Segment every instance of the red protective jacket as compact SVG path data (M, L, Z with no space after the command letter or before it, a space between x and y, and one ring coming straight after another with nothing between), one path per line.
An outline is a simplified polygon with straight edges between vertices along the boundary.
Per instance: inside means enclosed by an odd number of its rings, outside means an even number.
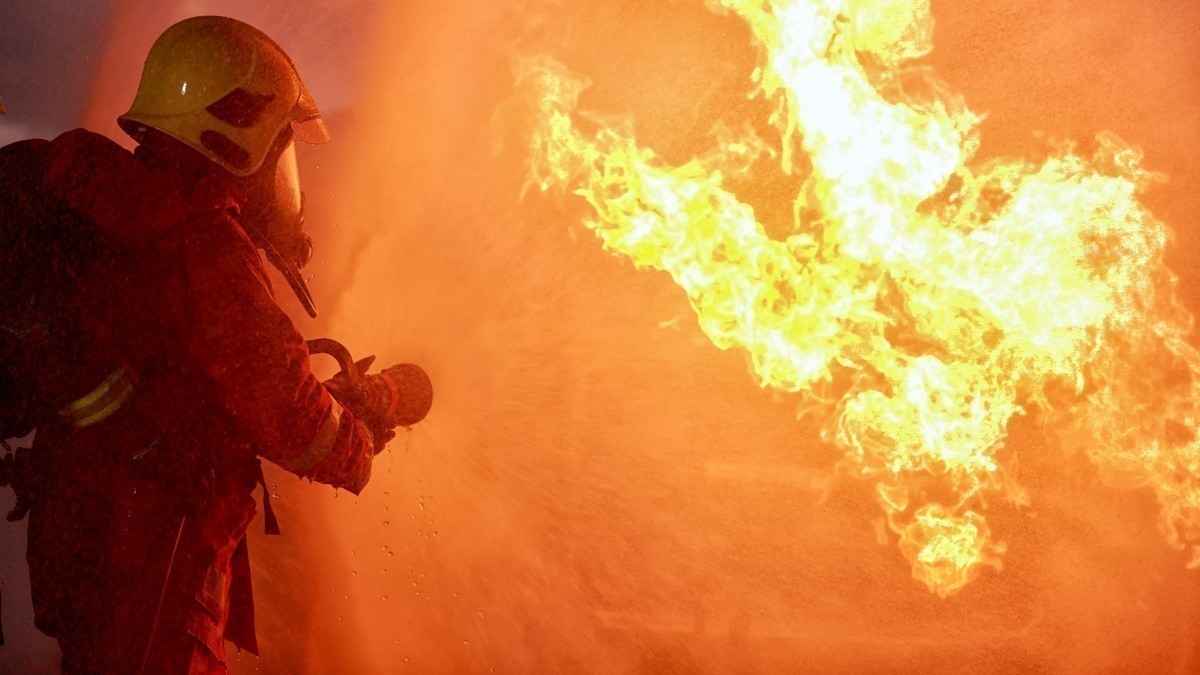
M223 672L224 638L252 651L256 650L244 536L256 509L251 493L261 479L260 456L302 476L357 492L366 484L373 452L371 434L334 400L312 374L303 338L275 302L260 255L238 222L241 195L219 176L186 168L171 156L142 148L132 155L102 136L78 129L49 142L28 142L7 161L40 178L35 189L76 213L95 230L84 236L64 235L38 283L47 288L70 276L69 290L30 302L31 312L49 328L25 365L38 430L33 456L41 467L30 513L28 550L37 626L60 641L68 670L136 673L153 632L147 672Z

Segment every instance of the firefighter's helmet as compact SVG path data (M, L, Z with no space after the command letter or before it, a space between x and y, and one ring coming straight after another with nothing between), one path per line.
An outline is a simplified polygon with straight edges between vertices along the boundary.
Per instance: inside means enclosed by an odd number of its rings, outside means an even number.
M251 175L261 167L281 131L291 124L295 139L310 143L325 143L330 139L314 101L291 59L274 41L254 27L229 17L203 16L184 20L168 28L151 47L131 110L117 119L121 128L140 142L149 128L157 130L191 147L238 177Z

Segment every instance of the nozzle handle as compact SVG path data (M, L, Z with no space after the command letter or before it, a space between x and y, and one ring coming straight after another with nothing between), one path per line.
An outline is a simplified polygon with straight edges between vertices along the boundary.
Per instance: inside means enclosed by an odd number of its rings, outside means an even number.
M353 358L347 347L336 340L331 338L318 338L305 341L310 355L321 353L330 355L339 363L342 373L351 381L356 381L365 374L376 358L372 355L356 362Z

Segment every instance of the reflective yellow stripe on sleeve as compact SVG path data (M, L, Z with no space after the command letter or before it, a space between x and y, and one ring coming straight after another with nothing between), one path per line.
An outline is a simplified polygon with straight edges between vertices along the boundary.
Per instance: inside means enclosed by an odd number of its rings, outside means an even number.
M102 421L117 411L131 396L134 388L131 375L123 368L119 368L112 373L98 386L86 395L69 404L59 411L59 415L76 428L84 428Z
M343 408L336 400L332 400L330 409L315 437L306 450L296 457L277 460L272 460L279 466L295 473L302 474L307 473L330 453L336 440L338 429L340 425Z

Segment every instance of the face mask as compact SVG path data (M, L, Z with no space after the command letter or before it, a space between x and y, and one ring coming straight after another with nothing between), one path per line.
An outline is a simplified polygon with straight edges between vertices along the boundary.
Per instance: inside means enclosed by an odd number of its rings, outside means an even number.
M269 168L264 167L251 189L251 196L243 212L244 223L257 235L256 242L265 252L268 259L285 277L310 316L316 318L316 311L311 294L299 272L311 259L313 252L312 239L303 231L305 212L304 195L300 189L299 174L294 143L290 142L279 154L272 177Z
M280 253L302 268L310 262L312 254L311 240L303 230L305 211L304 195L300 188L299 171L294 143L289 143L279 157L276 169L274 194L275 206L274 231L269 233L274 244Z

